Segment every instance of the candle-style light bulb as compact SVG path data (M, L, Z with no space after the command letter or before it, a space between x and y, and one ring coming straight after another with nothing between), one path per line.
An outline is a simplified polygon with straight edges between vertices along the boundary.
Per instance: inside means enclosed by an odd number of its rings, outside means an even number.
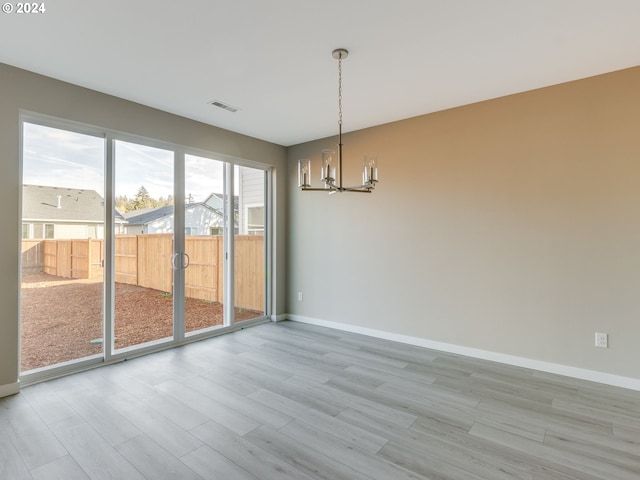
M302 188L310 187L311 174L311 161L308 159L302 159L298 161L298 186Z
M326 149L322 151L322 166L321 179L327 186L333 184L335 181L335 151L330 149Z
M363 169L363 185L372 185L378 182L377 159L377 155L373 154L365 154L364 158Z

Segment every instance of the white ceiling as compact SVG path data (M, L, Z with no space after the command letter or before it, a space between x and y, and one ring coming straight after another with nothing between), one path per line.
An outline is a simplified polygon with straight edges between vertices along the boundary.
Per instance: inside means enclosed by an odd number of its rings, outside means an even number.
M640 65L640 0L321 0L44 0L45 14L0 14L0 62L6 63L200 121L287 146L337 133L337 62L330 53L339 46L351 51L344 63L344 130L348 131L620 69ZM207 105L214 99L240 108L236 114Z

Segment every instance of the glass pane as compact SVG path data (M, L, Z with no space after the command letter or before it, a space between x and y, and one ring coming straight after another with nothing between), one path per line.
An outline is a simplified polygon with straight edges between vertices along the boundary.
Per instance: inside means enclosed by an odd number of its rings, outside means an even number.
M94 231L104 233L104 139L54 128L24 122L23 127L23 157L22 216L23 222L21 304L21 371L23 372L89 357L102 355L103 317L103 235L88 235Z
M234 238L234 250L235 254L234 267L234 287L235 321L237 322L263 316L265 312L265 171L246 167L235 167L235 176L237 180L237 196L235 200L237 207L237 229Z
M185 250L189 258L189 265L185 272L185 330L187 334L223 325L223 240L224 210L223 195L224 189L223 162L190 155L185 155Z
M117 213L115 219L115 286L114 343L115 349L131 347L163 339L173 338L173 270L172 266L174 221L173 192L173 171L174 155L172 151L117 140L115 144L115 192Z

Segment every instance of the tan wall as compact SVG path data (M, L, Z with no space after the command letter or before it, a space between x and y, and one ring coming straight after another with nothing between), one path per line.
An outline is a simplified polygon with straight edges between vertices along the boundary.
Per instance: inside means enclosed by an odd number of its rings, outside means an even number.
M0 232L0 244L4 247L0 253L0 371L0 393L17 381L19 366L18 358L19 312L18 306L19 290L20 227L19 222L19 113L20 109L124 132L263 163L274 166L276 183L283 188L276 189L275 208L274 271L270 272L275 280L274 314L284 314L286 296L283 271L285 267L284 218L286 196L285 179L278 179L278 173L285 170L285 149L279 146L210 126L110 96L0 64L0 88L3 93L0 97L0 206L0 222L4 227Z
M347 134L343 139L346 165L345 184L358 182L363 153L374 151L380 155L380 185L372 195L297 192L295 179L297 158L312 158L317 169L320 150L335 143L335 137L289 148L289 313L637 379L640 375L640 109L640 67L627 70L467 106ZM594 334L597 330L610 334L610 349L594 349ZM296 300L297 291L304 291L304 303Z

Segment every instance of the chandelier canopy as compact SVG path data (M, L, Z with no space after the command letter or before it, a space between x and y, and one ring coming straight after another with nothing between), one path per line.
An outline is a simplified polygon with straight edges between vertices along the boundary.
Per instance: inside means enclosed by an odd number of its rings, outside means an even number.
M311 186L311 159L298 159L298 186L304 191L327 191L331 193L352 192L371 193L378 181L377 160L377 154L365 154L362 171L362 185L347 187L343 186L342 173L342 152L343 148L342 137L342 60L348 56L348 50L341 48L333 50L332 55L338 62L338 154L332 149L322 150L321 180L324 184L324 188L316 188Z

